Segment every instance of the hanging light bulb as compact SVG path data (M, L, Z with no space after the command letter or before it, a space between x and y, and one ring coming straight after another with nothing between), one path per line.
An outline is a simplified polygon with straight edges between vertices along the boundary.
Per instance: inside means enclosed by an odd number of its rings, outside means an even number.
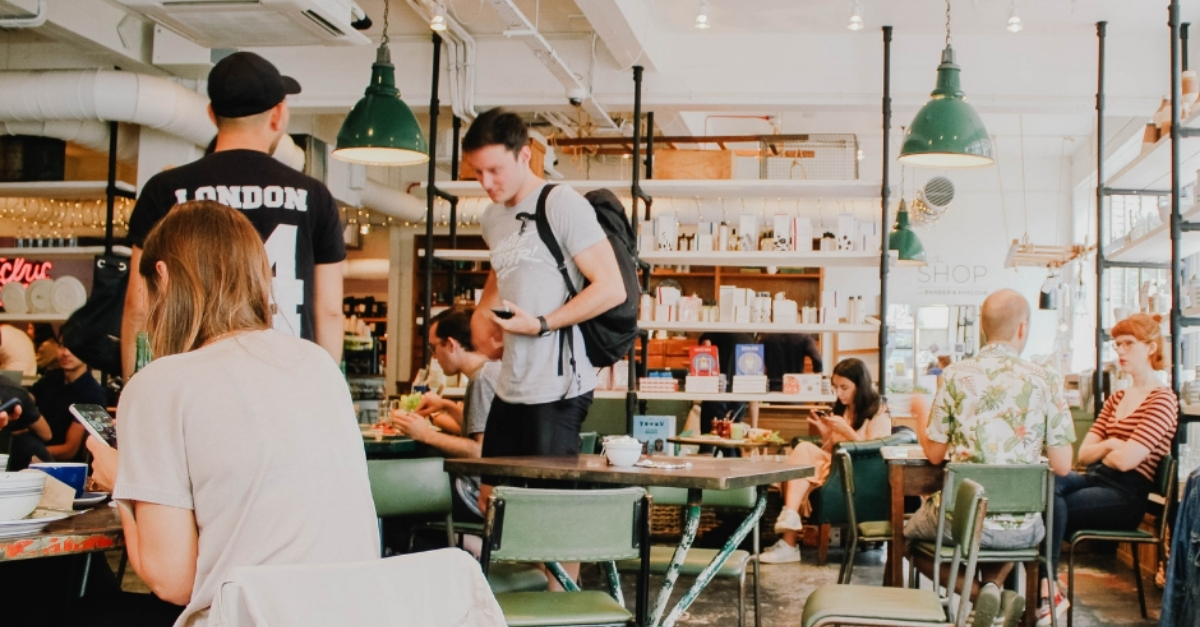
M854 31L858 31L862 29L864 25L863 20L863 14L864 10L860 0L853 0L851 8L851 13L848 25L848 29Z
M695 22L695 28L703 30L710 28L709 17L709 9L707 0L700 0L698 11Z
M439 0L430 22L430 29L434 31L445 31L448 27L446 19L444 5Z
M1007 24L1007 31L1014 33L1020 32L1023 28L1022 22L1019 15L1019 11L1016 0L1013 0L1010 13Z

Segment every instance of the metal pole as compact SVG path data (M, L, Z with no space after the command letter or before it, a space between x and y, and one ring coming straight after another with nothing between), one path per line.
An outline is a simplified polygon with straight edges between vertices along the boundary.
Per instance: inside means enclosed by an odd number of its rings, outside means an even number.
M1104 271L1105 263L1103 249L1105 242L1104 204L1105 200L1104 153L1105 132L1104 128L1105 96L1105 88L1104 79L1106 62L1105 51L1107 21L1099 21L1096 25L1098 41L1098 70L1096 103L1097 119L1096 212L1097 244L1095 264L1096 268L1095 341L1095 371L1092 378L1093 390L1094 412L1097 417L1103 405L1104 399L1102 384L1103 363L1102 350L1105 339L1103 324L1104 318Z
M1181 53L1181 66L1183 71L1187 71L1189 69L1188 48L1188 44L1190 23L1182 23L1180 27Z
M436 156L439 103L440 56L442 40L435 32L432 37L433 49L433 63L429 112L429 148L426 227L425 232L425 287L423 296L422 343L423 364L428 364L431 356L429 340L429 332L431 324L433 300L434 234L436 187Z
M634 94L632 176L631 191L632 199L631 218L635 236L637 236L638 214L638 205L642 195L639 182L641 166L640 158L641 124L641 93L643 66L633 65ZM637 410L637 395L636 388L637 378L636 355L635 350L631 348L628 359L629 363L626 402L626 433L632 433L634 416ZM647 353L650 336L648 334L642 337L643 355ZM639 624L646 625L645 617L639 617ZM650 269L644 270L648 277Z
M1170 312L1172 388L1178 397L1182 373L1181 355L1182 351L1182 317L1180 296L1182 292L1181 244L1182 234L1180 203L1180 104L1181 98L1180 71L1180 24L1178 0L1171 0L1169 7L1169 19L1171 39L1171 165L1171 259L1172 303Z
M889 175L890 159L890 134L891 112L890 79L890 47L892 40L892 26L883 26L884 59L882 111L883 125L881 209L882 220L881 225L880 283L879 316L880 320L879 345L878 389L881 396L886 396L888 323L887 307L888 303L889 245L888 246L890 179Z
M645 178L650 181L653 177L654 141L654 112L647 112L647 130L645 172Z
M449 202L449 229L450 249L457 250L457 227L458 217L457 210L458 198L454 197ZM448 288L450 296L450 305L453 306L457 291L457 261L451 261L448 273Z
M459 181L460 141L462 120L456 114L452 119L451 176L452 181Z
M109 121L109 144L106 198L105 250L105 256L113 254L114 232L114 221L116 189L118 137L119 126L116 121Z

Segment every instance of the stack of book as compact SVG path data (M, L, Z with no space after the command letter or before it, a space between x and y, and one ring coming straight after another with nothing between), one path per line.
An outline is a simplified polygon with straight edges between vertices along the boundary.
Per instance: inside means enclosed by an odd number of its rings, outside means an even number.
M714 394L719 393L723 391L723 377L718 375L706 376L699 376L687 375L685 382L685 391L691 393Z
M760 344L740 344L735 346L736 356L736 373L733 379L732 392L737 393L766 393L768 389L768 380L765 374L764 347Z
M766 393L768 390L768 381L766 375L735 375L733 379L732 393Z
M678 381L671 377L660 377L653 376L639 378L638 383L639 392L678 392Z

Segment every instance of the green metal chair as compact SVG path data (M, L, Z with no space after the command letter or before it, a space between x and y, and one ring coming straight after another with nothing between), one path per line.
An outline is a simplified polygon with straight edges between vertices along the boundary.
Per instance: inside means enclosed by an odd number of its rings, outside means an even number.
M760 548L759 526L755 525L752 532L753 553L743 550L734 550L714 574L714 578L737 580L739 587L738 605L739 627L745 627L745 595L747 567L753 563L754 577L754 587L753 591L755 626L761 626L759 595L759 565L756 558ZM758 495L753 487L732 490L703 490L701 499L704 505L709 506L753 510ZM719 551L714 549L691 547L679 573L686 576L697 576L716 556ZM682 488L651 487L649 491L655 505L672 505L685 506L687 502L687 490ZM675 546L651 546L649 573L656 575L665 575L675 550ZM622 572L637 572L640 565L637 560L624 560L617 563L618 570Z
M905 430L880 439L857 442L845 441L835 446L834 451L844 451L850 455L855 476L853 480L855 489L853 500L858 524L869 525L873 531L886 530L890 536L890 487L888 479L888 467L881 454L882 446L898 446L917 443L915 433ZM831 526L837 526L848 530L850 526L849 510L843 481L841 477L842 469L838 464L833 464L825 484L811 492L809 496L812 511L805 524L819 525L818 554L818 564L823 566L826 562Z
M988 497L988 510L990 514L1046 513L1047 530L1053 526L1053 484L1050 467L1044 464L1024 465L1011 465L960 463L946 464L946 475L942 495L953 495L960 481L970 479L985 487ZM1026 598L1038 598L1038 566L1050 553L1052 540L1048 531L1044 539L1044 553L1040 553L1037 546L1012 550L980 549L977 563L1021 563L1025 565ZM920 553L934 558L933 587L938 590L941 561L949 556L945 547L939 553L932 542L913 542L908 549L913 553ZM948 509L954 505L943 498L940 505L938 535L943 534ZM1032 625L1036 618L1036 605L1026 607L1028 624ZM910 585L916 586L915 566L911 571ZM1057 617L1052 617L1052 623L1057 627Z
M490 496L481 563L486 576L493 562L546 563L564 588L564 592L509 592L495 594L509 627L537 627L553 625L573 625L644 624L648 609L649 513L650 499L643 488L580 490L532 489L498 486ZM611 593L580 590L559 566L558 562L597 562L605 564ZM636 615L625 608L614 560L637 559L641 564L636 601Z
M950 603L945 605L937 591L900 588L835 584L822 587L813 592L806 601L802 616L801 627L817 627L834 624L845 624L911 627L966 627L970 602L965 596L959 596L957 611L952 611ZM984 517L988 506L983 487L971 480L965 480L959 485L951 528L953 543L949 588L953 590L960 566L965 562L964 579L969 582L974 580ZM985 607L981 596L977 614L994 616L999 604L998 598L989 595L986 599L997 607Z
M859 522L857 516L855 474L853 459L849 449L839 447L833 454L833 464L840 474L848 523L846 526L847 536L838 582L842 584L849 584L852 577L853 564L858 542L890 542L892 538L892 526L889 520Z
M443 459L438 457L379 460L367 460L368 475L377 515L381 549L387 557L383 544L383 518L396 516L415 517L443 517L444 521L437 521L438 528L446 533L447 546L455 546L455 533L474 532L482 536L482 526L453 522L450 476L443 470ZM488 578L493 592L512 591L542 591L548 589L548 579L540 569L527 565L506 565L493 571ZM412 539L422 526L418 523L410 533L409 551L412 551Z
M1156 518L1154 533L1139 529L1115 531L1111 530L1079 530L1071 536L1068 546L1068 600L1071 604L1067 610L1067 627L1072 627L1074 600L1074 550L1077 543L1085 540L1122 543L1130 543L1133 560L1133 567L1142 618L1148 618L1145 599L1143 579L1140 567L1138 544L1155 544L1157 558L1161 559L1166 553L1164 541L1169 520L1168 513L1171 504L1175 499L1175 492L1177 480L1176 469L1177 462L1173 456L1168 454L1161 459L1156 472L1155 491L1149 495L1150 502L1163 508Z

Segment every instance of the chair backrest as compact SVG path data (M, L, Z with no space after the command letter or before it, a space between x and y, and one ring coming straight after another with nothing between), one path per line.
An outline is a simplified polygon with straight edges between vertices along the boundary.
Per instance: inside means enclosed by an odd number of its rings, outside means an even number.
M949 592L954 590L962 561L966 559L966 565L962 572L964 588L968 590L974 580L982 535L984 518L988 513L989 500L982 485L970 479L963 479L956 489L951 535L954 549L946 588ZM965 625L969 604L967 595L959 595L956 625ZM935 555L940 555L941 538L939 537ZM934 569L935 575L941 569L936 561ZM935 591L938 586L935 579Z
M1161 543L1167 536L1167 527L1170 522L1169 513L1172 505L1176 500L1175 494L1178 480L1177 469L1177 460L1170 453L1161 458L1156 472L1155 491L1151 496L1152 500L1155 494L1162 498L1162 511L1157 519L1158 537Z
M482 561L485 565L492 561L539 562L595 562L642 558L642 547L649 542L649 499L645 490L639 487L613 489L571 490L532 489L498 486L492 493L487 514Z
M886 446L896 446L914 443L915 437L912 431L903 431L878 439L854 442L846 441L834 446L834 452L843 451L850 455L855 476L855 507L858 520L865 521L888 520L890 513L890 489L888 481L888 467L881 455L881 447ZM812 492L809 497L813 510L809 520L814 524L847 524L849 519L844 493L841 487L841 470L835 463L825 484L833 489L821 488Z
M989 514L1039 513L1044 511L1049 503L1052 486L1050 482L1051 472L1047 464L1015 465L960 463L946 464L947 471L946 486L941 498L950 498L946 509L953 507L953 499L959 483L964 479L973 479L987 490Z
M210 612L211 622L229 627L324 627L328 625L382 625L402 623L416 625L455 625L465 627L504 627L503 613L477 563L468 553L457 549L442 549L383 559L333 564L288 564L239 567L232 570L216 591Z
M372 496L375 504L377 516L382 517L409 515L444 515L452 512L452 502L450 478L443 468L443 459L439 457L409 459L367 460L367 466Z
M703 490L702 495L702 503L706 506L751 509L755 506L757 495L754 486L736 489L726 490ZM682 506L687 504L687 490L683 488L655 487L649 487L649 492L655 505L661 505Z

